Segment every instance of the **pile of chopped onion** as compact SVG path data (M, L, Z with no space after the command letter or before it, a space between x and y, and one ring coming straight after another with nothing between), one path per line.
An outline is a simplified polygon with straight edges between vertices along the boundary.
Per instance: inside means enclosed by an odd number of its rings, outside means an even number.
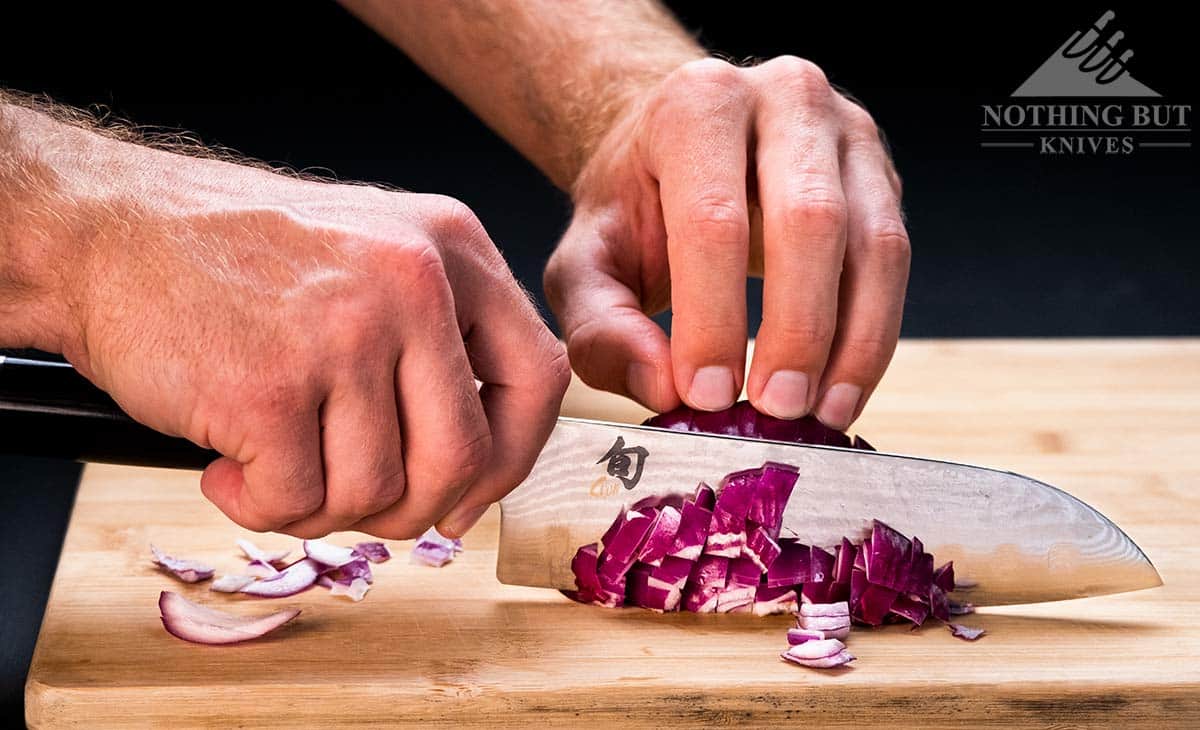
M610 607L629 605L661 612L677 611L768 614L797 612L799 622L788 638L797 648L783 658L809 666L839 666L853 659L840 643L849 633L851 623L869 626L899 622L921 626L930 616L947 624L953 612L969 613L970 604L953 604L948 595L955 587L952 562L936 567L918 538L909 539L878 519L873 522L870 536L858 544L846 538L830 549L802 544L795 538L781 537L782 515L799 474L794 466L769 462L760 468L730 473L715 490L703 483L681 504L652 505L641 502L620 514L598 542L580 547L571 563L578 590L566 592L574 600ZM973 640L972 631L955 630L955 635Z

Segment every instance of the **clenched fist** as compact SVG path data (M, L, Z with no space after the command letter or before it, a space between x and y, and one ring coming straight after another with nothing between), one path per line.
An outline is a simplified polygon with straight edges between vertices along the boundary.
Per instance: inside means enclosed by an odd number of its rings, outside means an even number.
M31 111L11 110L7 116L43 126L27 159L16 158L33 193L24 201L27 229L39 231L42 253L31 239L14 248L57 258L23 268L48 292L42 300L66 303L42 323L58 335L56 345L81 372L112 395L135 420L223 453L202 475L202 492L234 521L252 530L276 530L308 538L351 527L390 539L416 536L436 522L449 535L459 535L528 473L550 430L570 374L564 350L542 322L471 210L449 198L298 180L258 169L142 148L29 118Z

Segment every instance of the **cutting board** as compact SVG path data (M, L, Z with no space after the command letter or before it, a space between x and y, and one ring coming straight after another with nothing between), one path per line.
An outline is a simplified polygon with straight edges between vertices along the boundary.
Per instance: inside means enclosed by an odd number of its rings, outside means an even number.
M84 474L26 686L27 720L34 727L232 727L489 726L608 724L674 726L748 725L961 726L1200 726L1200 455L1200 340L1130 341L906 341L857 430L881 448L1016 470L1062 486L1116 520L1158 565L1165 586L1117 596L981 611L966 622L988 629L983 640L966 644L936 624L914 632L900 626L854 631L847 643L859 660L847 671L813 671L780 662L788 617L660 615L637 609L610 610L574 604L553 591L499 585L493 576L499 513L493 509L466 539L466 552L442 570L409 564L409 543L392 543L398 558L378 567L375 587L360 604L317 589L277 602L221 595L175 582L150 566L148 544L215 564L223 572L240 568L234 540L246 535L200 497L197 474L90 465ZM164 588L234 612L254 613L295 606L300 618L265 640L225 647L197 646L169 636L160 624L155 600ZM633 405L575 384L563 409L569 415L636 421L646 414ZM259 541L267 548L298 546L291 538L270 534Z

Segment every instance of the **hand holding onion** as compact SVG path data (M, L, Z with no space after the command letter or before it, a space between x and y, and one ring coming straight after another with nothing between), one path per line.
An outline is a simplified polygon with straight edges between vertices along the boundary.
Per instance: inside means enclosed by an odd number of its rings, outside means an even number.
M900 209L900 183L870 114L833 89L815 64L793 57L783 57L744 69L712 58L687 62L631 102L599 144L573 186L576 213L545 274L547 293L564 330L574 367L588 384L631 396L659 412L681 404L712 412L731 406L743 385L747 322L744 291L747 274L764 277L763 319L747 384L749 399L760 411L789 420L813 411L825 425L843 430L858 416L889 362L898 337L909 264L909 244ZM669 307L673 315L671 340L647 317Z

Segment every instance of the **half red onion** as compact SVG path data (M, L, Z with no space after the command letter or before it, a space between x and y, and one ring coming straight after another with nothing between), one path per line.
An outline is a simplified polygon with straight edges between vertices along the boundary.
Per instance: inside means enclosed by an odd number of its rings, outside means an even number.
M164 591L160 593L159 605L162 623L167 631L180 639L201 644L231 644L258 638L280 627L299 615L299 609L283 610L269 615L245 617L214 610L194 603L173 592Z

